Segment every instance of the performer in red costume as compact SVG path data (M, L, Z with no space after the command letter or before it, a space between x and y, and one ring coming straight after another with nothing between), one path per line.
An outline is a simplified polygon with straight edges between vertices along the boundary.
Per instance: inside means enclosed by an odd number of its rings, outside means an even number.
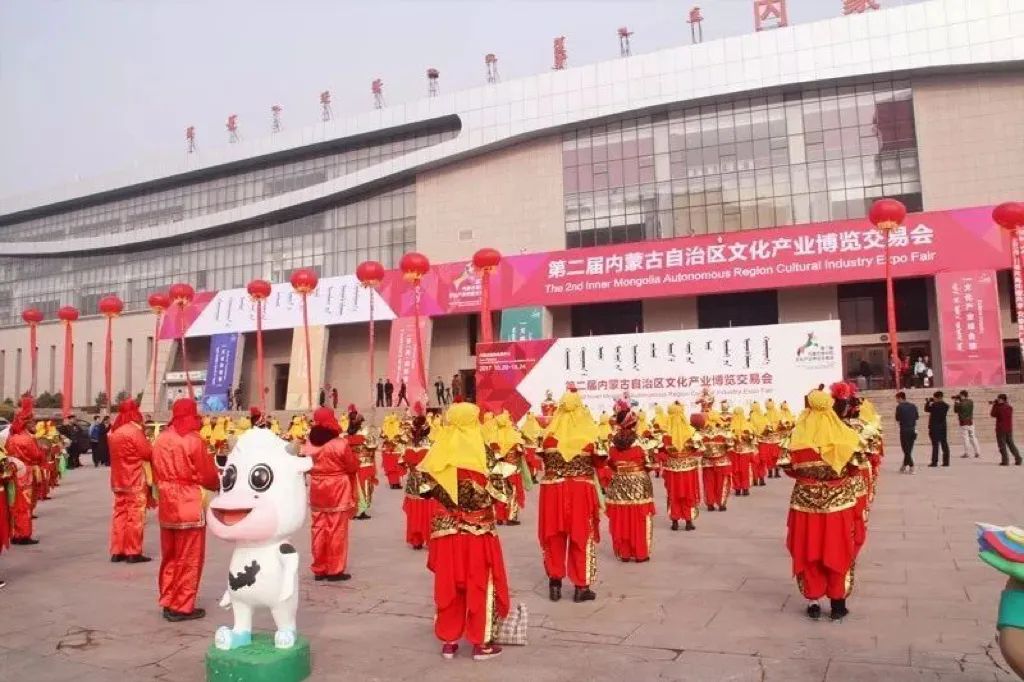
M631 411L623 410L616 413L616 431L612 436L608 462L613 474L606 487L606 511L609 521L609 529L615 556L624 562L635 561L639 563L650 560L654 516L653 486L649 472L655 465L654 457L637 443L637 415Z
M495 424L491 434L492 441L489 445L492 451L502 463L501 469L511 493L507 502L497 502L495 506L498 525L517 526L521 523L518 519L520 511L526 506L526 482L523 477L530 475L524 459L524 444L522 435L514 425L508 412L504 411L495 418ZM528 481L532 487L532 478Z
M699 437L695 438L698 429L703 429L706 421L704 413L696 413L687 421L683 405L676 401L668 407L663 443L666 455L663 466L667 502L672 530L679 530L679 520L685 521L685 531L695 530L694 522L699 514L699 506L701 497L700 486L700 467L705 448Z
M727 511L727 504L732 485L732 474L733 466L729 453L732 448L733 434L730 428L723 423L721 415L713 409L704 410L706 424L705 428L701 429L700 436L705 448L702 471L705 504L709 512Z
M732 483L734 491L737 496L749 496L754 465L754 458L757 452L756 439L753 428L748 420L742 407L737 406L733 411L730 425L733 433L733 444L729 454L733 464L733 479Z
M541 482L539 502L538 535L549 580L549 598L557 602L561 597L562 580L567 574L575 587L574 602L592 601L597 595L589 588L596 575L596 545L599 540L599 506L595 469L602 464L595 450L598 428L574 388L570 389L562 398L551 419L543 444L544 477Z
M314 465L310 472L309 501L311 512L311 569L316 581L343 581L352 578L346 571L349 545L349 523L356 511L356 476L359 469L359 460L341 434L341 428L332 410L322 406L313 413L312 426L306 443L302 449L302 454L313 459Z
M372 504L374 490L378 482L376 464L376 445L370 438L364 426L364 417L359 413L354 405L350 404L348 408L348 416L347 441L350 447L359 459L360 465L357 477L357 513L356 519L362 520L371 518L368 512Z
M818 600L826 596L831 600L831 619L840 620L848 613L846 602L852 588L854 563L857 553L856 538L859 512L855 482L861 481L855 461L860 441L858 434L844 424L834 410L832 397L821 389L807 395L808 407L797 420L789 441L788 451L784 451L779 463L785 473L795 479L789 510L787 546L792 558L792 571L803 594L808 601L807 616L816 620L822 615Z
M503 482L500 475L494 473L496 462L489 453L480 429L478 407L469 403L457 403L447 411L448 424L417 468L423 474L421 493L432 497L437 503L429 546L428 567L434 574L435 634L443 642L442 655L445 659L455 658L459 641L464 635L473 646L474 660L485 660L499 655L502 649L493 642L495 621L508 615L510 603L505 565L496 526L493 506Z
M44 456L32 435L34 427L33 402L31 397L23 396L19 410L12 421L5 446L8 457L20 464L15 481L15 498L11 508L11 544L30 545L38 544L38 540L33 538L33 514L36 502L34 492L35 471L42 464Z
M410 426L408 443L401 460L407 471L403 507L406 517L406 541L414 550L420 550L426 545L430 537L432 518L436 504L432 499L422 497L419 492L424 479L418 467L429 450L431 430L421 405L418 401L414 407L414 415ZM461 398L456 398L456 402L461 402Z
M402 490L402 477L404 470L400 464L400 453L404 447L405 434L406 426L396 413L385 415L380 431L381 439L381 453L382 468L391 489ZM415 406L422 410L422 406L418 401Z
M147 477L147 468L152 459L152 447L144 432L144 419L133 399L126 399L120 405L119 411L108 435L110 458L110 483L114 498L113 512L111 522L110 553L112 562L126 561L130 563L149 562L151 557L143 555L143 532L151 482Z
M14 489L18 466L13 459L8 458L2 447L0 447L0 554L11 545L11 538L10 511L8 501L9 497L8 490L13 497L15 493ZM7 583L0 577L0 589Z
M213 491L219 489L219 475L213 460L198 432L201 425L195 402L190 399L179 399L172 405L172 418L153 444L152 464L159 500L159 521L161 528L161 563L159 577L160 602L165 620L174 622L202 618L206 611L195 606L205 555L205 503Z

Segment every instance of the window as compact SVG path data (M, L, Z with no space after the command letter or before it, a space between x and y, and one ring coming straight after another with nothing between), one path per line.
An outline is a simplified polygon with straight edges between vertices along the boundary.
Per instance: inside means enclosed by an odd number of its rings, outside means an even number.
M778 324L778 299L776 290L765 291L697 296L698 327L702 329L774 324Z
M637 300L571 306L571 328L572 336L577 337L595 335L643 333L643 320L642 301Z
M880 281L839 285L837 292L842 335L869 334L884 334L888 327L887 321L885 283ZM927 296L927 278L911 278L894 281L894 290L898 332L929 330L928 311L926 304Z

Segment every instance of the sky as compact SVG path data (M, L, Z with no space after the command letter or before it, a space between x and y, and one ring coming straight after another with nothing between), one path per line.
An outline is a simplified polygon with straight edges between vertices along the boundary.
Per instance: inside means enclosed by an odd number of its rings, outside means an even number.
M552 67L552 38L565 34L570 67L618 56L617 27L629 27L634 55L691 42L687 14L694 0L100 0L2 0L0 16L0 195L18 194L107 173L156 156L178 154L185 148L184 128L194 124L201 149L227 144L226 115L236 112L243 138L270 135L270 105L281 104L285 128L303 127L319 120L319 92L331 90L335 116L371 109L370 81L382 77L387 102L411 101L426 95L426 68L440 69L442 92L480 85L485 79L484 54L495 52L502 80L543 72ZM698 0L704 16L704 41L753 31L752 0ZM791 25L840 15L843 0L787 0ZM919 0L879 0L885 8Z

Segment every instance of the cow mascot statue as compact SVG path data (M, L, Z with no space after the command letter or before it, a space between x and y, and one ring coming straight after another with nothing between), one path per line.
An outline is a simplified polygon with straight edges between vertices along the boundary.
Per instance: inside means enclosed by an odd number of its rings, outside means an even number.
M276 626L273 645L278 649L291 649L295 644L299 557L288 537L304 525L309 501L303 475L312 468L312 459L294 456L295 447L266 429L250 429L237 438L229 451L221 479L221 491L208 508L207 521L213 535L236 544L229 563L228 584L220 605L233 610L234 627L220 626L215 635L215 648L229 650L248 645L252 642L253 611L260 607L269 608Z

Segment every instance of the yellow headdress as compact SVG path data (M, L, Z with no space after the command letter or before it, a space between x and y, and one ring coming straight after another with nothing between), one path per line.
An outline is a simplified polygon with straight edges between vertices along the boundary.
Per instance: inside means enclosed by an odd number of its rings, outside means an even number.
M654 427L665 431L667 427L667 414L660 404L654 404L654 415L652 423Z
M558 442L558 449L564 459L568 461L581 454L583 449L597 440L598 432L597 425L589 413L584 409L580 396L575 392L571 391L563 395L548 427L547 434L555 438Z
M769 426L769 422L762 410L759 402L755 401L751 404L749 420L754 433L760 435L764 433Z
M507 411L503 411L495 420L496 426L495 428L496 438L495 442L499 445L499 453L503 455L507 454L513 447L524 444L522 436L513 423L510 416Z
M598 438L602 440L607 440L612 435L612 429L609 416L606 412L602 412L598 424Z
M381 432L384 438L393 441L399 437L402 432L400 419L393 413L386 415L382 423Z
M650 431L650 424L644 411L641 409L637 411L637 422L635 431L639 436L649 431Z
M479 408L471 403L455 403L447 412L448 425L442 429L436 440L417 468L421 471L427 473L433 477L453 501L458 501L458 487L457 470L463 469L482 474L487 474L486 448L479 420Z
M860 405L859 415L860 419L866 423L880 429L881 419L872 402L868 398L863 398Z
M527 413L525 419L521 428L521 432L523 436L531 441L535 441L543 435L543 430L532 411Z
M226 428L226 419L223 417L218 417L212 430L211 438L213 442L217 443L226 441L227 437Z
M795 423L795 418L790 409L787 401L783 401L780 406L779 414L781 423L791 425Z
M753 426L747 418L743 408L737 405L732 412L731 427L734 435L741 436L745 433L753 433Z
M860 442L860 437L854 430L844 424L832 408L833 402L832 397L825 391L816 390L807 395L809 407L798 420L790 438L789 449L793 451L804 449L815 449L825 462L837 473L841 472L852 457Z
M682 449L685 443L691 439L696 432L692 425L690 424L685 411L682 405L677 402L669 405L667 413L666 423L666 430L672 441L672 445L677 449Z
M769 398L765 403L765 416L769 425L773 428L778 428L781 419L781 415L773 399Z
M210 442L212 439L213 431L210 417L206 416L202 418L202 425L199 432L200 437L206 442Z

